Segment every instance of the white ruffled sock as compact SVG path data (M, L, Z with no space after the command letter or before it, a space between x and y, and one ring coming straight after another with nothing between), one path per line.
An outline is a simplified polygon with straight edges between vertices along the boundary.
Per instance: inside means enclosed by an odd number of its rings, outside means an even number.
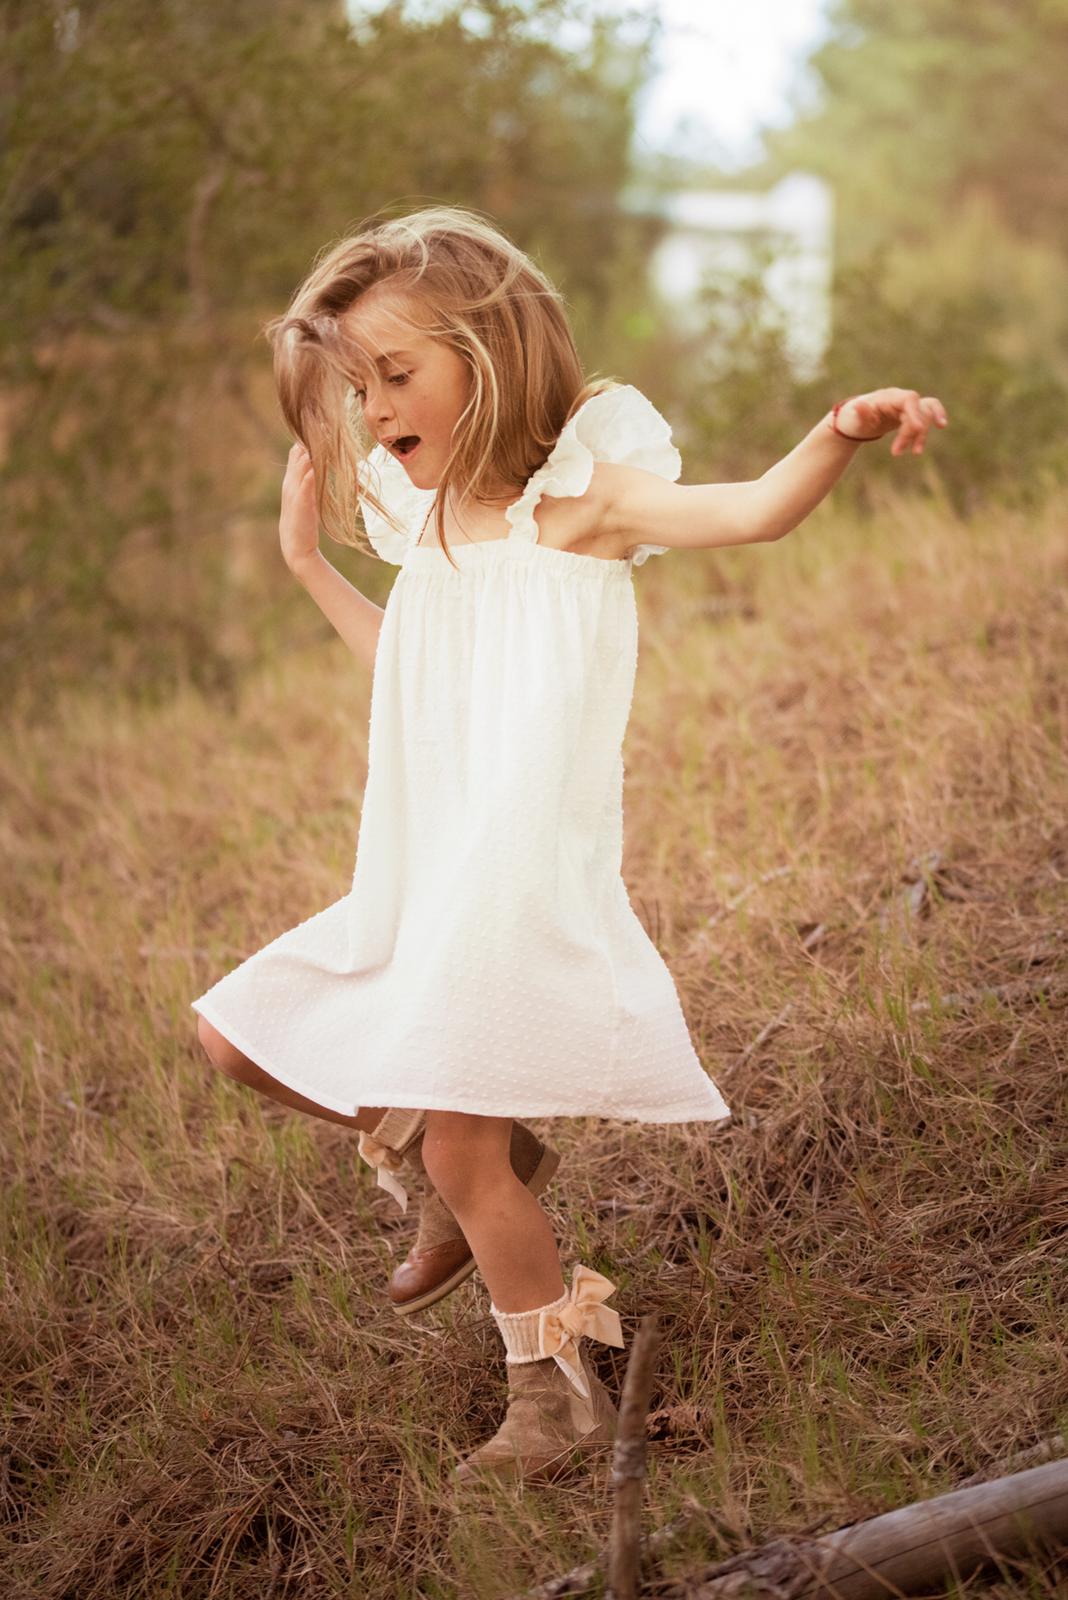
M543 1307L538 1307L525 1311L510 1313L502 1312L491 1302L490 1309L501 1335L506 1351L506 1363L520 1364L543 1359L545 1354L540 1347L539 1330L542 1310L560 1312L570 1298L566 1289L559 1298Z
M491 1303L491 1311L505 1345L507 1364L523 1364L552 1357L561 1369L577 1394L589 1400L589 1386L580 1353L582 1337L591 1337L620 1348L624 1346L619 1315L602 1303L616 1288L607 1278L580 1263L574 1263L571 1288L553 1302L526 1311L505 1313Z

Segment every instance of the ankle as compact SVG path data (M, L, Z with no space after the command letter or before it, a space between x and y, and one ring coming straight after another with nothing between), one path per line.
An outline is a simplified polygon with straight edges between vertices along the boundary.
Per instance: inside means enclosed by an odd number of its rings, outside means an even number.
M567 1289L562 1285L558 1295L537 1297L534 1306L529 1305L533 1296L526 1296L527 1304L522 1309L504 1310L491 1300L490 1310L505 1346L507 1362L514 1364L542 1359L549 1353L542 1349L540 1334L541 1311L556 1314L563 1310L569 1298Z
M491 1311L505 1347L507 1365L518 1366L552 1357L578 1395L588 1401L590 1394L588 1378L580 1351L583 1338L592 1338L622 1348L624 1343L618 1314L603 1303L616 1289L609 1279L576 1261L573 1270L571 1288L555 1299L525 1311L506 1313L491 1303Z

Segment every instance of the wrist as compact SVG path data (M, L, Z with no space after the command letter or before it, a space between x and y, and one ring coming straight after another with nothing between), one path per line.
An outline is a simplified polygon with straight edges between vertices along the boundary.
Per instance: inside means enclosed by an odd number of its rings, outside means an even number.
M852 444L871 442L878 436L861 436L845 430L839 425L839 416L855 396L837 402L827 414L825 419L836 436Z
M299 582L303 583L311 569L317 566L324 559L321 550L317 548L312 551L302 553L287 561L290 572Z

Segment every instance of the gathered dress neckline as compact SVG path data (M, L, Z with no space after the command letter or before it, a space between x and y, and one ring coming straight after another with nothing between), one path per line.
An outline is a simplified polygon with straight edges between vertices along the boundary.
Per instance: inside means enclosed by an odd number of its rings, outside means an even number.
M486 545L522 545L542 551L551 552L581 561L591 561L607 567L630 568L630 557L600 557L560 547L543 544L539 537L536 541L522 538L513 526L506 534L487 539L469 540L463 543L449 544L449 554L453 555ZM409 547L408 557L415 555L432 555L447 559L446 551L436 542L422 542L435 508L432 502L417 538ZM524 501L531 479L514 501L505 508L505 517Z

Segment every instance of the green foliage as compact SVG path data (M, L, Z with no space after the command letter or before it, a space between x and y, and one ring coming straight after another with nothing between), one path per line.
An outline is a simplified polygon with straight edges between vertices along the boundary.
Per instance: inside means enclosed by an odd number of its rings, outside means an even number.
M299 632L307 611L279 561L274 523L286 447L259 328L286 300L322 246L368 217L439 201L472 206L493 217L567 289L589 340L633 260L636 225L615 203L626 169L634 93L645 69L647 42L602 21L588 27L585 46L564 50L555 40L563 21L583 15L580 0L445 5L430 21L393 5L352 25L340 5L287 0L209 8L187 1L110 0L69 9L61 23L47 7L5 12L0 106L8 136L0 160L5 200L0 248L6 307L0 326L0 369L10 398L3 419L5 665L13 685L39 703L57 685L97 671L152 694L182 679L233 692L236 673L270 650L276 631ZM373 594L387 576L379 569L364 584Z
M727 185L759 190L802 168L833 186L836 220L832 331L820 374L796 382L786 355L786 330L774 326L760 278L765 264L757 247L747 270L710 276L705 296L708 337L645 351L649 368L669 373L666 400L688 412L693 476L728 479L757 476L789 449L835 399L878 387L901 386L940 396L952 419L911 479L965 512L990 499L1032 506L1067 475L1068 453L1062 420L1068 412L1068 254L1063 219L1068 192L1068 106L1062 90L1068 68L1068 0L912 0L890 7L868 0L838 0L830 15L831 33L808 62L817 90L786 127L765 130L767 159ZM869 507L886 479L901 481L903 464L883 446L863 451L864 471L848 473L834 493ZM720 174L694 174L693 180L719 186Z
M802 166L832 181L843 218L838 252L844 260L904 235L917 241L953 221L946 213L973 189L991 194L1006 225L1018 236L1043 238L1064 250L1063 218L1068 201L1068 107L1063 88L1068 69L1068 0L903 0L889 7L880 0L837 0L830 11L831 34L809 59L818 94L788 127L767 131L768 178Z
M939 396L951 417L950 429L930 436L921 479L910 482L919 492L936 492L956 511L968 513L993 500L1009 505L1036 506L1068 475L1068 446L1061 421L1068 412L1068 385L1051 359L1014 360L1003 349L1012 324L1011 307L989 287L967 282L938 298L932 296L901 305L888 282L885 261L878 256L840 271L835 282L831 336L819 372L799 380L787 352L788 328L770 314L759 260L743 272L710 274L703 293L710 337L676 353L675 382L688 399L687 420L691 441L687 476L728 481L756 477L794 446L836 399L882 387L900 386ZM834 495L868 507L879 497L881 483L900 483L910 464L889 454L891 437L863 453L864 471L844 476Z
M923 1L840 0L811 66L822 93L788 128L767 131L768 160L748 173L704 181L758 189L800 166L834 185L837 227L831 339L821 372L799 380L764 296L758 257L747 271L707 283L704 336L677 330L648 288L647 264L661 225L619 204L635 164L628 145L656 22L588 17L583 0L446 0L431 17L399 1L354 22L329 0L246 0L214 9L186 0L101 0L62 11L13 5L0 12L0 266L6 293L0 320L0 477L5 499L1 572L6 613L0 660L15 695L40 708L59 686L95 673L151 699L188 680L233 699L249 666L331 632L284 570L276 538L278 491L287 446L259 328L282 306L319 249L364 219L443 201L479 208L534 255L566 295L587 369L636 382L675 423L687 480L754 478L788 452L837 397L894 383L940 395L952 420L918 464L889 457L888 443L868 450L834 492L850 506L870 509L889 480L970 511L989 498L1031 505L1065 475L1063 423L1068 375L1068 258L1061 221L1068 189L1063 82L1068 62L1068 0ZM388 591L390 569L336 547L330 556L379 603ZM682 159L648 165L652 187L678 188Z
M827 406L824 400L796 376L787 352L787 330L771 310L762 280L769 258L765 249L757 246L746 268L707 273L700 297L709 332L708 339L695 339L682 371L692 398L688 416L695 458L689 475L731 481L756 478L777 459L788 452Z
M1068 477L1068 445L1062 423L1068 412L1068 383L1051 360L1036 354L1025 362L1009 359L1000 347L1011 322L1011 310L1004 298L982 285L966 285L953 294L899 306L885 291L878 257L839 274L836 299L836 329L826 361L840 394L856 393L883 383L918 388L921 394L937 393L950 413L952 431L936 438L934 465L955 509L969 512L995 498L1007 504L1035 506ZM899 464L881 452L877 470L891 475Z

